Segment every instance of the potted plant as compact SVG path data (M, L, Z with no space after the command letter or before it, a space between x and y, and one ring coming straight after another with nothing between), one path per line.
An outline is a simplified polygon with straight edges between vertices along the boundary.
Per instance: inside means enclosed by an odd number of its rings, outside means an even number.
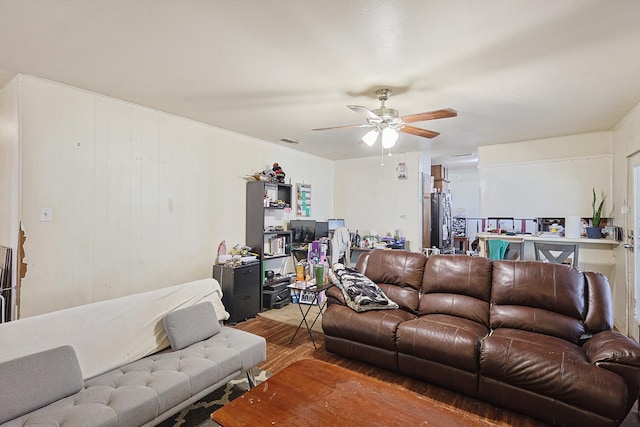
M603 198L597 208L596 207L597 198L596 197L595 189L593 189L592 212L592 223L590 227L586 227L587 237L590 238L597 239L601 238L601 228L600 226L602 218L601 217L603 206L606 199L606 194Z

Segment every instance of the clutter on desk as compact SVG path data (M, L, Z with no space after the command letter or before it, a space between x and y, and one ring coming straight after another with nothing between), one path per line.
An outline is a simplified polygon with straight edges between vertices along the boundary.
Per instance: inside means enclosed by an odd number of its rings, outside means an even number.
M291 302L295 304L302 304L319 305L323 303L326 297L324 290L319 292L315 291L316 285L315 279L308 281L295 282L288 285L291 297Z
M296 264L295 281L291 287L299 290L303 290L313 286L321 285L327 281L330 267L326 256L327 250L327 243L321 239L312 241L308 244L306 259L300 259ZM292 298L295 303L297 298L292 293Z
M405 249L405 239L401 229L395 229L393 233L388 232L383 236L378 235L375 231L372 230L369 235L360 236L358 229L351 239L352 247L358 249Z
M217 264L222 264L227 267L237 267L239 266L258 262L258 254L251 252L251 248L245 245L237 244L227 253L226 242L223 240L218 247L218 251Z

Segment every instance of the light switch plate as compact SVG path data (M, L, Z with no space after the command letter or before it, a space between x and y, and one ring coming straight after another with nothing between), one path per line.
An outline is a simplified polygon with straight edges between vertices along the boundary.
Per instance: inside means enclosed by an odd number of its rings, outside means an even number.
M41 222L49 222L53 220L52 215L52 208L40 208L40 217L39 217Z

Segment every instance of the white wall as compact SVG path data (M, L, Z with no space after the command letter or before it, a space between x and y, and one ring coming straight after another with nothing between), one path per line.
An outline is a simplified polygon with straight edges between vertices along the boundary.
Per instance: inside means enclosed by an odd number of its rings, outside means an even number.
M452 212L454 217L462 217L467 218L466 225L466 236L468 240L468 249L471 249L471 244L475 239L481 225L479 209L480 204L479 175L477 163L470 164L453 165L448 168L449 183L452 203Z
M463 168L449 167L448 171L450 184L450 190L452 201L452 209L454 216L469 217L480 217L479 207L480 205L479 174L477 167L467 167Z
M592 187L598 195L604 194L608 196L603 212L605 217L612 216L611 195L613 191L613 156L612 133L608 131L480 147L478 151L479 157L480 211L481 216L512 217L544 217L557 216L564 217L574 215L589 217L592 213Z
M26 235L25 251L28 270L21 286L21 317L28 316L210 276L218 245L224 239L228 247L244 242L245 220L245 181L240 177L263 169L278 161L292 183L304 181L313 185L314 216L327 218L333 215L333 162L241 135L74 88L28 76L19 76L20 95L22 200L20 216ZM40 222L39 213L42 207L53 208L53 222Z
M358 230L361 235L367 235L374 231L379 235L384 235L388 232L393 233L396 228L401 229L405 237L410 243L410 249L418 252L421 248L422 233L421 224L422 220L421 213L422 200L421 195L421 171L430 170L430 158L418 152L411 152L401 157L407 166L407 180L397 180L396 168L398 161L398 156L384 157L385 166L381 167L381 156L335 161L334 166L334 178L335 182L334 203L336 217L345 218L345 224L352 233Z

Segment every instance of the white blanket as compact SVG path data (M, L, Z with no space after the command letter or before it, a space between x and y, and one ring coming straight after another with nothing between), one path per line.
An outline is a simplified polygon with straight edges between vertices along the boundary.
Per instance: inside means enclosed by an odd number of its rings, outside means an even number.
M0 324L0 362L67 344L75 349L85 379L98 375L156 352L169 345L162 323L164 315L173 310L206 301L212 301L219 320L226 320L229 316L221 301L222 293L219 283L214 279L208 278L188 283L71 308Z

